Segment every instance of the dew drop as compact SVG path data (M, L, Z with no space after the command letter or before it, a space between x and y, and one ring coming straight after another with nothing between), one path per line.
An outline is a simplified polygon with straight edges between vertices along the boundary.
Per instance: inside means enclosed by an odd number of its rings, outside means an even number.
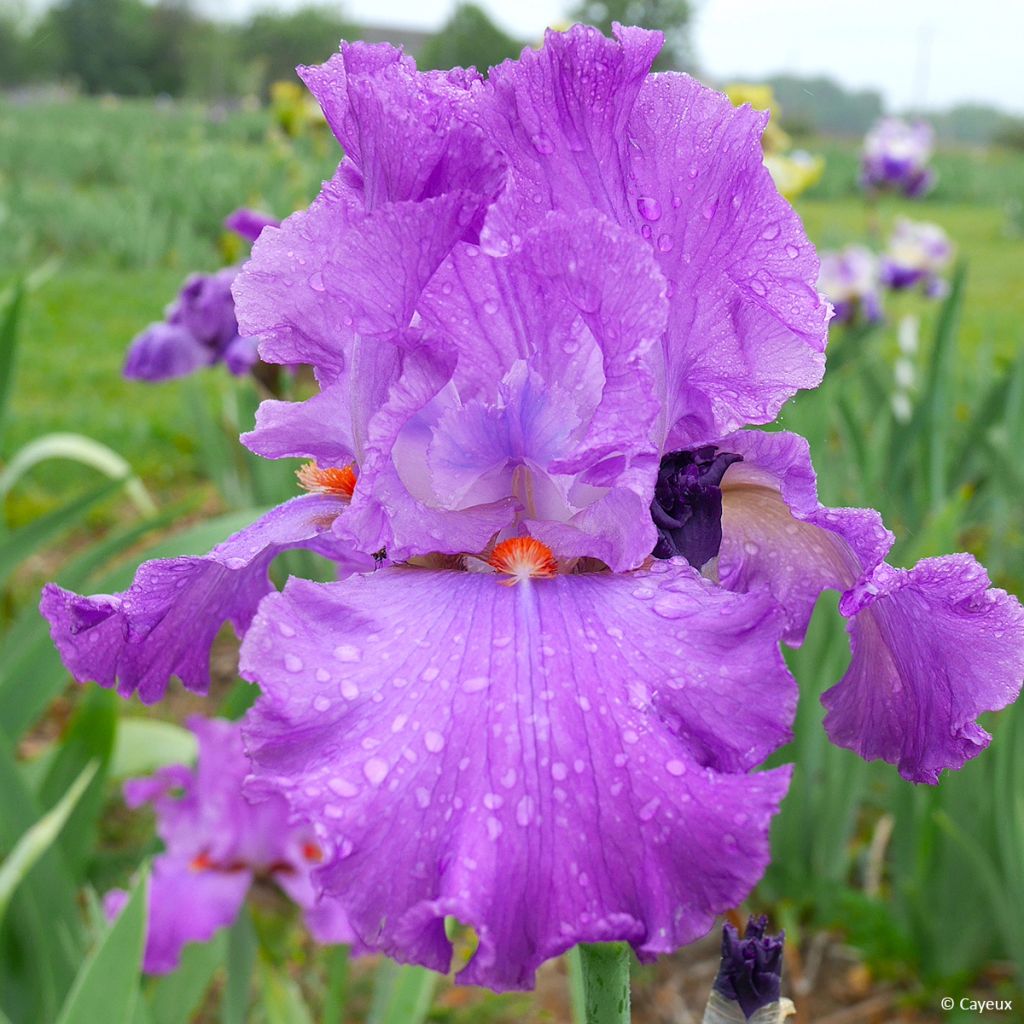
M654 222L660 219L662 215L662 211L660 203L657 199L645 196L637 198L637 207L639 212L644 219L649 221Z
M286 668L289 672L296 673L301 672L304 666L300 657L290 653L285 656L284 663Z
M638 810L637 815L642 821L648 821L652 819L656 813L660 804L659 797L654 797Z
M516 808L516 821L519 826L524 827L529 825L533 817L533 798L527 795L522 797L518 802Z
M351 798L356 796L358 792L358 788L352 783L345 779L339 777L331 779L328 783L328 788L338 795L347 798Z
M672 238L667 234L662 234L659 238L657 243L659 251L666 253L670 252L673 248L674 244Z
M462 685L463 691L467 693L476 693L486 689L489 685L490 680L486 677L482 676L477 676L464 681Z
M350 663L359 661L361 657L361 652L355 646L348 644L343 644L335 647L333 654L340 661Z
M319 712L325 712L330 708L331 702L327 697L319 696L313 700L313 708Z
M309 279L309 285L311 289L317 292L321 292L325 291L325 286L322 274L317 270Z
M554 150L554 146L550 138L542 133L538 133L531 138L532 143L537 152L543 155L551 154Z
M387 762L380 758L373 757L368 759L363 766L363 772L368 781L375 786L380 784L386 777L389 771L389 767Z
M668 773L677 777L684 775L686 772L686 764L680 760L674 759L667 762L665 766Z
M444 748L445 742L444 737L438 732L431 730L424 733L424 744L428 751L434 753L438 753Z

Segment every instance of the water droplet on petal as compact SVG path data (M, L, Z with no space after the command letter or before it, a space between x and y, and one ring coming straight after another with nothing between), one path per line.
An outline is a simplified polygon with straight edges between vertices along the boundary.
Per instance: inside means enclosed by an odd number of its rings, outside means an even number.
M532 819L534 806L532 797L527 795L522 797L517 804L516 809L516 820L518 825L525 827L529 825Z
M367 760L363 766L363 772L368 781L375 786L380 784L386 777L389 771L389 766L387 762L380 758L373 757Z
M644 219L654 222L660 219L662 215L662 209L659 201L652 197L639 197L636 204L639 212Z
M534 147L540 154L545 155L551 154L554 150L554 146L550 138L542 133L539 133L531 137L531 141Z

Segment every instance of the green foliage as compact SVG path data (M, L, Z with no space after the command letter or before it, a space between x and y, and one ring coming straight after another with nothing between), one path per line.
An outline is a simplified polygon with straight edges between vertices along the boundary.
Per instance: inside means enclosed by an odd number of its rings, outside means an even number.
M506 59L517 57L526 44L501 30L476 3L458 3L447 22L424 46L418 57L418 65L425 69L446 69L458 66L466 67L473 66L482 71L499 64Z
M132 1024L135 1004L139 994L138 981L145 941L147 874L143 872L123 910L82 965L57 1020L57 1024L95 1024L101 1020L110 1024Z
M830 78L823 76L774 75L767 79L782 110L782 126L795 135L822 133L855 136L862 136L883 113L881 94L873 90L850 90Z
M238 47L241 58L258 66L262 93L275 81L294 80L296 66L324 62L336 49L341 38L354 38L358 36L358 29L338 15L336 5L322 4L318 6L308 6L290 13L261 11L239 29Z

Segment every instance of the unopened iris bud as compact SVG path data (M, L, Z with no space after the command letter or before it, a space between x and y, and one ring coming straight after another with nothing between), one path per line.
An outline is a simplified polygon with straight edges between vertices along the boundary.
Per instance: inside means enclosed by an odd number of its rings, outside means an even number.
M743 939L735 927L726 923L723 929L722 958L704 1019L705 1024L724 1024L732 1021L753 1020L760 1024L770 1024L782 1019L784 1011L780 993L784 940L784 931L774 936L766 934L767 917L749 919Z

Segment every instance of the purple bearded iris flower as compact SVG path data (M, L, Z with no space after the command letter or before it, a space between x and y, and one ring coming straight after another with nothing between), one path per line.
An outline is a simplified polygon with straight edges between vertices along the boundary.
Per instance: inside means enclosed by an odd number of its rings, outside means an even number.
M196 273L188 277L174 302L166 310L165 320L150 325L132 341L126 356L123 372L126 378L156 382L184 376L204 367L223 362L234 376L247 374L258 359L256 338L240 337L231 288L238 271L238 267L227 267L212 273ZM253 243L265 227L278 225L277 220L248 209L238 209L226 219L224 226Z
M883 320L879 258L869 249L859 245L850 245L839 251L822 253L818 287L833 305L836 320L845 323L874 323Z
M896 118L883 118L866 135L862 152L861 185L870 192L897 190L909 198L916 198L925 194L934 184L935 174L927 165L933 151L934 131L928 123L919 121L912 123Z
M265 401L245 444L268 458L310 458L299 478L308 491L201 558L145 565L126 594L85 598L48 586L41 606L72 674L155 701L173 674L203 690L209 646L223 620L245 632L240 669L263 690L245 725L254 793L282 794L333 850L314 880L340 902L363 947L442 970L451 962L445 916L473 925L480 945L459 980L503 989L530 986L538 964L581 941L627 940L645 960L695 939L750 889L768 863L767 825L787 787L788 769L752 770L789 738L797 693L778 651L780 638L799 643L818 592L839 588L854 637L854 663L829 697L832 738L923 780L962 763L987 741L973 719L1014 699L1024 667L1023 612L966 556L934 560L905 573L881 563L892 539L874 511L821 508L804 442L795 436L738 430L771 421L790 395L821 380L829 308L815 290L819 264L797 218L764 170L760 141L766 118L680 74L649 75L661 36L619 27L613 40L580 26L480 78L472 71L421 73L393 47L347 44L324 66L301 71L347 155L312 207L263 234L234 286L241 325L268 361L312 364L321 391L303 403ZM306 543L337 559L345 576L331 585L296 580L269 596L265 569L277 550Z
M894 290L906 290L918 287L930 298L940 298L948 292L948 285L943 275L952 261L954 248L946 232L937 224L898 218L882 258L881 280L886 286Z
M148 918L144 968L149 973L165 973L176 969L185 943L206 940L236 919L249 888L258 880L272 881L305 911L307 924L318 942L349 943L355 939L339 904L328 898L321 899L311 883L311 873L330 853L311 828L293 823L287 803L279 795L251 804L243 794L243 783L249 767L238 725L227 721L193 718L188 723L200 742L196 769L181 765L164 768L151 777L129 781L124 788L125 800L132 809L150 803L156 810L159 834L166 848L153 862L148 898ZM120 912L128 896L122 889L108 892L104 905L110 917Z

